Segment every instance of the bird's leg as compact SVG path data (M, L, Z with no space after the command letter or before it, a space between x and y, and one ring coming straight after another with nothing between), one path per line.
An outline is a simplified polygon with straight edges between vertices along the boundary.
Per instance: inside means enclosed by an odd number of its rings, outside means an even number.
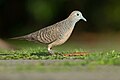
M54 55L54 52L50 49L53 47L59 45L60 45L64 42L61 40L57 40L52 43L48 45L48 52L53 55Z
M54 55L54 51L50 50L52 49L52 45L50 43L48 46L48 52L52 55Z

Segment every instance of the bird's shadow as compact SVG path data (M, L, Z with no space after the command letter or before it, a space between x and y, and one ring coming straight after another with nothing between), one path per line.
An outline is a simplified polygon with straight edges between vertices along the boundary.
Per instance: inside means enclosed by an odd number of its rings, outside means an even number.
M40 56L49 56L53 55L47 52L40 52L38 53L31 53L31 56L35 55L39 57ZM57 56L58 55L64 56L62 54L62 53L57 53L53 54Z
M38 56L49 56L51 55L47 52L41 52L37 53L31 53L31 56L35 55Z

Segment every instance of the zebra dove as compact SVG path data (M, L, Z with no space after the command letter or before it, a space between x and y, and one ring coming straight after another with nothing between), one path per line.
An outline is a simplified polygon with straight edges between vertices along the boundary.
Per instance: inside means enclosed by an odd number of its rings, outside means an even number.
M63 20L52 25L39 30L30 34L24 36L13 38L16 39L23 39L31 41L35 41L45 43L49 43L48 47L48 51L50 54L54 54L55 53L51 50L52 48L52 47L63 44L63 43L67 41L67 40L70 36L73 30L76 23L77 22L81 19L85 20L83 21L88 21L81 15L83 14L79 11L73 11L69 16L69 17Z

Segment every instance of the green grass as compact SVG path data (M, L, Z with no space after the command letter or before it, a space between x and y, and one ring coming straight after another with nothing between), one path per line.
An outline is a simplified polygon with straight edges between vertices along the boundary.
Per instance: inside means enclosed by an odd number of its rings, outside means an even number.
M0 52L0 72L3 73L9 73L14 72L12 73L27 72L43 72L71 72L71 71L75 72L79 72L83 71L88 72L95 71L96 73L102 69L102 71L117 70L119 70L120 62L120 52L116 50L102 51L103 52L98 51L94 52L89 52L89 55L83 56L71 56L65 57L61 55L58 54L54 55L50 55L48 54L46 46L42 44L38 44L30 42L25 41L21 41L17 40L17 41L12 40L8 42L18 46L18 48L22 48L19 50L12 50L10 51L1 49ZM68 54L74 52L87 52L87 50L79 49L79 46L77 50L76 48L75 50L74 43L71 44L67 43L67 44L57 48L54 48L54 50L58 50L55 52L59 52L63 54ZM73 45L72 47L69 45Z
M32 79L37 80L39 79L48 80L50 79L55 80L59 79L63 77L64 78L60 80L62 80L67 77L67 80L74 80L72 79L80 80L78 79L87 80L93 78L96 80L97 79L101 79L99 80L106 79L104 80L114 79L119 80L120 68L120 51L112 48L115 44L110 42L109 46L107 42L105 45L105 41L103 44L99 43L101 45L99 46L98 44L93 45L87 44L90 46L82 45L81 43L77 42L71 42L67 41L65 44L56 47L52 49L54 49L56 53L67 54L74 52L88 52L89 54L90 55L82 56L71 56L65 57L61 55L58 54L54 55L49 55L47 51L47 45L34 43L32 42L16 40L8 40L8 42L17 46L21 50L6 50L0 49L0 76L1 80L11 79L12 80L20 80L23 78L25 79L23 80L28 80ZM88 78L86 79L82 79L82 77ZM108 75L109 77L109 78L107 77ZM110 47L105 47L108 46ZM65 75L64 77L62 76Z
M12 51L8 50L10 51L6 50L2 50L1 48L0 53L0 60L22 60L20 59L25 60L82 60L82 62L76 63L69 62L60 64L61 65L72 65L70 66L75 65L92 65L90 64L94 65L96 64L103 65L120 65L120 52L115 50L106 51L98 52L100 51L96 52L90 52L89 55L83 56L70 56L66 57L58 54L59 55L49 55L47 51L47 47L46 49L45 45L39 44L34 43L25 41L18 41L14 40L16 41L10 40L12 41L8 41L11 43L15 45L16 45L22 49L18 50L10 50ZM58 51L59 52L63 54L66 54L74 52L87 52L86 50L80 49L76 49L72 48L70 52L70 50L61 51L62 49L62 48L66 47L70 47L68 46L63 46L61 49L57 49Z

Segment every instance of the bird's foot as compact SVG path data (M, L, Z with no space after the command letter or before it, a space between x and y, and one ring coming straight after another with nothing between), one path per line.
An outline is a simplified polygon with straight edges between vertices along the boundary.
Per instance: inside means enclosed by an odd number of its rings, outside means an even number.
M50 48L48 48L48 53L51 55L55 55L55 52Z
M54 51L50 50L48 50L48 53L51 55L55 55Z
M56 52L51 49L48 48L48 53L51 55L64 55L62 53Z

